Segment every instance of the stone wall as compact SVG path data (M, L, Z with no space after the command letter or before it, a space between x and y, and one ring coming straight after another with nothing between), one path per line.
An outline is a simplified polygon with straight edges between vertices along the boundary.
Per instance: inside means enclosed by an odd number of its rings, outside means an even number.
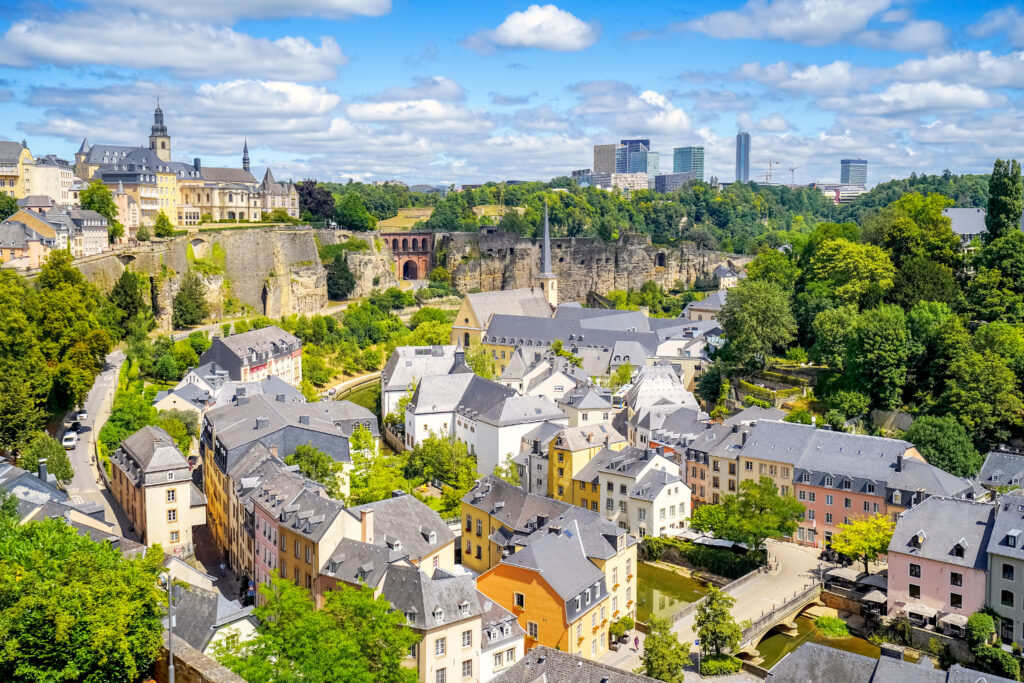
M175 683L245 683L245 680L213 659L193 648L180 638L174 635L173 640L175 675ZM165 637L158 661L154 664L153 679L158 683L168 683L168 651Z
M393 256L388 244L380 238L380 232L363 232L355 233L344 230L317 230L315 234L322 244L338 244L353 238L364 240L371 245L372 249L368 251L354 251L346 253L348 265L355 278L355 288L350 296L354 298L366 296L374 290L381 290L398 285L397 272Z
M717 265L743 266L750 257L730 255L698 249L694 243L685 242L668 248L652 245L648 235L628 234L617 242L607 243L596 237L551 238L552 268L557 277L560 301L584 302L589 291L605 294L612 290L638 289L651 279L668 290L679 280L690 285L699 276L708 276ZM539 268L541 241L498 232L490 235L471 233L453 233L445 236L436 247L435 260L452 272L455 285L462 291L480 290L485 291L529 287Z

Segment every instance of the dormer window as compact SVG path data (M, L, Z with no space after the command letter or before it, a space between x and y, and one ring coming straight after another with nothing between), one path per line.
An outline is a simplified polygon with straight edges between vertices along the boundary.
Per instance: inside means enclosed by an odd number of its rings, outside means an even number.
M405 616L409 624L414 624L415 620L415 613L410 611L405 613Z
M898 490L894 490L892 496L892 500L894 504L901 504L901 492Z
M845 490L851 490L852 486L852 482L848 479L844 479L842 487Z
M926 539L926 534L923 530L919 530L910 540L911 545L916 548L921 548L923 543Z
M469 602L463 602L459 605L460 615L469 615Z
M431 531L429 534L428 539L429 544L434 545L437 541L437 536L435 531Z
M443 609L439 608L435 608L432 614L434 619L438 623L442 623L444 619L444 613Z
M959 558L963 558L965 554L966 541L962 538L959 542L954 545L953 550L953 555Z
M832 476L826 476L825 478L824 485L827 487L832 487L834 484L834 480Z
M802 482L805 483L809 483L810 481L810 477L809 473L803 473L802 476Z
M1006 535L1005 542L1008 547L1015 548L1019 546L1019 537L1023 531L1015 529L1011 529Z

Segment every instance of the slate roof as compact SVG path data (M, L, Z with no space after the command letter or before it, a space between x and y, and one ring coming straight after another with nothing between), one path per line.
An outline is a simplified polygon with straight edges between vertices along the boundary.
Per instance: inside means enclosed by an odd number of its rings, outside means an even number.
M633 487L630 494L632 498L648 501L654 501L661 493L665 489L676 484L680 484L686 486L679 475L673 474L663 470L657 469L652 469L641 478Z
M629 421L631 427L665 432L677 435L698 434L708 428L708 415L696 408L673 403L660 404L644 407L636 412Z
M988 232L985 224L986 210L982 208L959 208L949 207L942 210L943 215L951 220L951 227L954 233L962 237L970 237Z
M564 513L572 505L540 495L529 493L492 475L486 475L463 496L462 501L485 512L513 530L528 534L538 528L538 516L542 516L545 522Z
M342 502L327 497L320 492L304 487L295 497L290 504L286 505L279 516L279 528L286 528L291 532L309 539L314 542L319 542L328 529L337 517L346 511Z
M202 167L202 176L204 180L216 182L235 183L251 185L258 185L258 181L250 172L243 169L216 167Z
M1024 492L1018 489L1000 497L997 502L997 510L987 549L990 554L1013 558L1024 561ZM1008 539L1012 534L1016 539L1014 547L1009 545Z
M425 377L419 384L407 408L415 414L424 414L457 411L460 407L485 413L499 407L507 399L518 395L514 389L471 373Z
M601 514L576 506L571 506L560 515L550 520L547 526L548 534L553 529L572 529L575 537L579 539L586 557L606 560L619 553L618 540L620 536L625 536L625 547L629 547L636 543L636 539ZM526 546L545 535L542 530L530 535L522 544Z
M467 294L466 299L472 308L479 323L486 327L491 316L499 313L507 315L546 318L550 318L552 314L551 306L547 301L543 291L538 289L524 288L520 289L494 291Z
M54 200L46 195L30 195L17 200L17 207L22 208L32 207L34 208L39 207L52 208L55 204Z
M362 510L373 510L373 535L376 544L391 543L395 540L400 542L402 552L408 555L413 561L417 561L454 541L454 534L437 512L410 495L401 495L386 499L350 508L346 511L358 520ZM430 535L433 531L435 541L430 543Z
M737 277L737 273L730 268L723 265L719 265L714 269L713 273L715 277L723 278L730 277Z
M521 438L523 452L533 451L533 440L539 440L540 453L546 456L550 442L555 436L559 432L564 429L564 426L550 421L547 421L537 425L524 434Z
M706 296L703 300L687 303L680 316L688 316L689 311L693 310L717 312L723 308L727 298L727 290L718 290Z
M30 241L38 241L43 242L46 238L27 225L19 221L11 220L0 221L0 247L24 249Z
M984 486L994 488L1014 483L1015 478L1019 482L1024 479L1024 454L1005 451L991 451L987 455L977 479Z
M392 550L385 546L375 545L348 538L341 540L330 556L321 572L338 580L352 585L363 584L374 588L378 587L391 566L406 557L404 552Z
M9 163L16 163L19 159L23 146L21 143L14 141L0 141L0 162Z
M229 600L218 592L206 590L196 586L184 586L174 585L174 634L187 642L197 650L202 651L207 647L218 628L231 624L243 619L252 619L253 606L242 606L238 600ZM163 620L166 626L166 616Z
M269 375L266 379L256 382L241 382L231 381L224 384L217 390L215 405L218 407L236 402L239 396L248 396L263 395L276 401L290 403L308 403L300 390L289 384L276 375Z
M301 340L278 327L273 325L267 327L248 331L244 333L225 337L216 337L213 341L213 345L200 358L200 363L205 363L218 360L215 353L211 353L218 344L235 354L238 359L244 359L255 354L266 354L273 356L284 354L301 347Z
M640 368L624 398L626 402L634 412L644 407L652 405L663 399L671 403L694 407L698 405L692 393L686 390L678 376L670 365L664 364L659 364Z
M483 342L528 347L546 347L555 339L562 340L565 348L571 352L584 357L585 370L589 371L586 366L587 360L583 353L585 349L597 347L610 354L612 348L617 342L628 341L640 342L649 354L657 348L658 336L655 332L626 331L614 329L584 328L581 321L567 318L540 318L506 314L504 310L492 316L483 336Z
M444 375L457 371L455 354L458 347L454 345L434 345L436 346L399 347L392 353L381 374L381 380L384 391L406 391L422 377Z
M597 424L593 425L563 428L557 436L556 447L574 452L604 444L608 444L625 442L625 438L608 424Z
M780 421L786 416L786 412L776 408L764 408L757 406L750 406L724 420L723 424L730 426L737 424L749 424L761 420L769 420Z
M482 422L500 427L514 425L552 420L564 419L565 415L552 400L544 396L526 396L512 395L492 405L488 410L482 411L476 419ZM474 410L478 410L476 401L464 397L464 407Z
M135 484L166 483L170 481L189 480L187 460L178 448L173 439L166 431L159 427L147 425L125 439L111 459ZM173 474L173 478L167 478L165 474Z
M28 472L4 461L0 461L0 488L14 495L21 500L36 504L42 504L48 501L65 502L69 500L68 494L58 488L55 483L42 480L37 474Z
M655 683L656 679L616 668L561 651L538 645L534 647L512 667L503 672L493 680L493 683L557 683L573 681L571 683Z
M482 593L478 593L482 611L482 620L481 625L482 637L481 652L487 652L494 648L503 647L514 640L523 638L525 632L519 624L515 615Z
M405 614L411 626L419 630L431 630L483 615L483 611L475 584L475 578L470 574L453 575L437 568L431 576L421 567L395 565L388 570L382 589L384 595L397 611Z
M987 566L987 551L995 515L996 506L992 504L932 496L900 515L888 548L890 553L895 552L967 568L984 571ZM912 545L912 539L921 532L925 534L919 548ZM954 554L954 548L958 544L964 549L962 558Z
M533 534L529 539L529 544L503 560L503 564L519 567L537 572L546 583L567 603L596 582L604 583L605 577L603 572L587 558L579 533L579 524L573 521L560 532L542 532Z
M606 409L610 410L612 406L609 395L603 394L594 387L587 385L583 385L575 388L564 394L562 399L559 403L562 405L570 406L577 410Z

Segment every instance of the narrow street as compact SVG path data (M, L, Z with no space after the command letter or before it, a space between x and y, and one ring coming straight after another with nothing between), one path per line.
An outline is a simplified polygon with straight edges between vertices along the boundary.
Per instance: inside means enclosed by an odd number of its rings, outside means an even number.
M785 542L769 540L766 544L770 559L771 570L756 576L746 583L728 592L737 600L731 612L738 624L748 619L753 621L783 602L785 597L803 588L809 583L815 580L820 562L818 558L820 550ZM635 651L631 642L629 647L624 647L617 652L609 651L598 661L618 668L631 671L642 665L640 657L643 651L644 633L634 632L640 639L640 651ZM672 625L680 641L691 643L691 652L696 653L698 649L692 645L697 637L694 631L694 612ZM758 680L749 674L740 673L730 677L714 677L715 681L726 683ZM686 671L687 680L703 680L694 668Z

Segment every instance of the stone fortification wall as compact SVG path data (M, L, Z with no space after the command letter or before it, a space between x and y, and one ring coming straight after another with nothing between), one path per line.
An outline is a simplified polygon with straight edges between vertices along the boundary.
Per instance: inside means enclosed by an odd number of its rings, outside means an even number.
M607 243L596 237L551 238L552 268L558 278L559 300L584 302L589 291L605 294L612 290L638 289L651 279L667 289L680 281L691 285L698 276L709 276L717 265L743 266L750 258L699 249L688 241L671 247L652 245L648 235L628 234L616 242ZM539 269L541 241L503 233L484 235L473 233L451 233L438 243L434 257L452 272L454 282L461 291L480 290L485 291L529 287Z

